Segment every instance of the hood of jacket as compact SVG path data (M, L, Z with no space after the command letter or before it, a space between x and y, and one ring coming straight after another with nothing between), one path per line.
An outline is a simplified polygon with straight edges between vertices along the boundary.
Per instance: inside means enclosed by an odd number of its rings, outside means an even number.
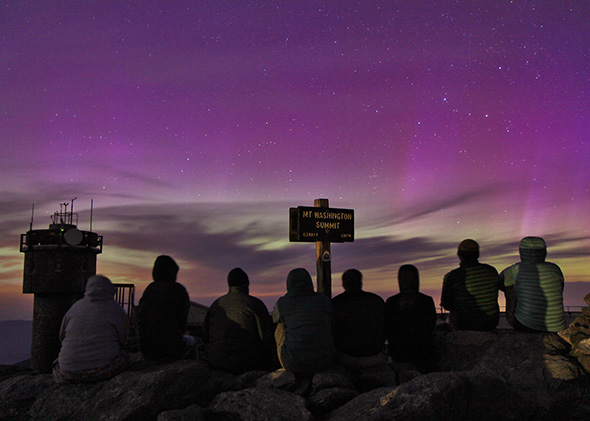
M522 263L540 263L544 262L547 254L546 244L543 238L539 237L525 237L520 241L519 248L519 252L521 259Z
M107 277L99 275L94 275L89 278L86 285L85 297L92 301L109 300L113 300L116 292L116 288Z
M314 291L312 279L309 273L306 269L302 268L298 268L290 271L287 277L286 281L288 294L306 294L313 293Z

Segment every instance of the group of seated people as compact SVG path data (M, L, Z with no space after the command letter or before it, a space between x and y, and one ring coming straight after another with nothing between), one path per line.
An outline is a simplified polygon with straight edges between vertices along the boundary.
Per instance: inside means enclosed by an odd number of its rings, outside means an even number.
M336 363L352 369L368 364L386 363L390 361L410 363L425 373L434 368L433 334L438 319L432 297L419 293L419 270L413 265L401 265L398 273L399 293L384 301L380 296L363 290L362 272L351 268L341 275L344 292L331 299L325 294L315 292L310 274L303 267L291 270L286 279L287 293L278 299L271 314L261 300L249 294L249 277L241 268L232 269L227 275L228 293L214 301L207 311L203 325L203 342L197 351L197 339L185 334L190 303L187 291L176 279L179 267L170 256L159 256L155 261L152 274L154 280L143 293L136 316L141 352L146 359L158 362L167 362L185 358L200 358L215 369L238 373L254 370L274 370L281 367L300 376L308 376L327 369ZM473 240L463 240L457 249L461 266L444 276L440 305L449 311L450 329L491 330L497 327L499 315L498 290L506 292L507 319L514 328L526 332L556 332L564 328L562 296L564 281L559 266L545 261L546 245L541 237L527 237L521 240L519 247L521 262L507 268L499 274L493 267L479 262L479 245ZM127 358L124 350L128 327L127 315L114 299L115 288L105 276L95 275L88 280L84 298L74 304L63 319L60 335L62 347L52 373L57 383L95 382L112 377L127 368Z

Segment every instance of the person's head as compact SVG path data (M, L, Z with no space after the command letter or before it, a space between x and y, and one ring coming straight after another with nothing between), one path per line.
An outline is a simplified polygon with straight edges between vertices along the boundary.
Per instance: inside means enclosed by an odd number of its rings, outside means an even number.
M362 290L362 281L363 277L361 272L356 269L348 269L343 273L342 278L342 285L345 291L349 291Z
M179 267L173 259L169 256L165 255L162 255L157 257L154 264L152 273L152 277L154 281L159 282L175 282L177 278Z
M408 264L400 266L398 274L398 283L400 292L419 292L419 274L418 269L413 265Z
M465 261L473 261L479 259L479 246L477 242L471 239L467 239L462 241L459 245L457 254L462 262Z
M522 262L544 262L547 254L547 247L544 239L540 237L529 236L522 239L519 244L519 252Z
M305 294L309 293L314 292L313 283L311 276L307 270L303 268L296 268L289 272L286 280L287 288L288 293L293 294L303 293Z
M249 279L247 274L240 268L234 268L228 273L227 278L228 287L248 287L249 283Z
M101 275L92 275L87 281L85 291L85 297L86 297L93 301L98 300L102 300L113 299L116 292L116 287L111 283L110 279L105 276Z

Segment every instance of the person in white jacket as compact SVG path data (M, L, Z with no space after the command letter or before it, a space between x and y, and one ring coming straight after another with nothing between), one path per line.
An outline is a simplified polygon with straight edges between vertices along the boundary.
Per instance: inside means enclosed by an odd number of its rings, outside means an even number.
M127 339L128 327L128 318L122 307L114 299L116 288L107 277L100 275L94 275L88 279L84 298L80 299L71 307L63 318L59 335L62 345L58 358L54 363L53 376L57 384L98 382L112 377L127 369L127 360L123 351Z

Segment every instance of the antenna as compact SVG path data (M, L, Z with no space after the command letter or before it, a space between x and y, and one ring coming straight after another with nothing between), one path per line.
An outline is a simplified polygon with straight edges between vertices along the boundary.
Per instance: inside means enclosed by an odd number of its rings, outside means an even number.
M89 231L92 231L92 225L93 209L93 199L91 199L91 203L90 218L90 227Z
M34 210L34 202L32 205L32 210L30 224L30 229L31 231L33 226Z
M74 202L77 198L78 197L74 197L71 201L71 209L70 211L73 217L74 209Z

